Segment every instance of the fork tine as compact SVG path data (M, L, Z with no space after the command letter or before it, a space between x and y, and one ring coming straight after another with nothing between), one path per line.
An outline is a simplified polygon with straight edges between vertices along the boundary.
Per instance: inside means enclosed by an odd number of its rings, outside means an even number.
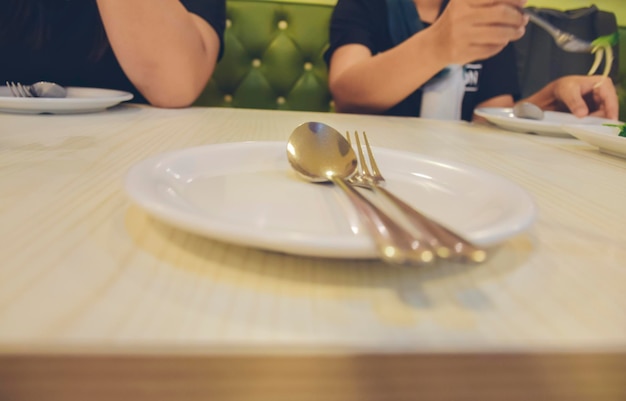
M377 165L373 152L371 148L366 134L364 130L363 132L363 137L368 155L370 165L372 169L375 176L381 178L382 178L382 175Z
M355 139L358 155L362 169L363 174L367 177L371 176L371 174L362 149L361 143L359 137L358 131L355 131Z
M18 90L22 96L23 97L32 97L32 95L29 90L29 89L24 86L20 83L18 81L17 86Z
M15 97L25 97L25 95L22 90L21 85L21 84L11 81L10 84L11 91Z
M14 83L9 81L6 81L6 85L9 89L10 92L13 97L19 97L19 93L16 92L14 88Z
M361 177L365 176L364 175L367 171L367 166L361 150L358 136L355 130L355 137L357 152L357 158L358 162L357 163L358 175ZM346 130L346 137L348 142L352 147L352 142L350 132Z

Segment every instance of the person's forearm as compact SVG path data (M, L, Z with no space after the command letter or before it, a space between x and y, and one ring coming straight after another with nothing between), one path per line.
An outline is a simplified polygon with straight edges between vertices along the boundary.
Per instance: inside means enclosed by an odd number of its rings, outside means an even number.
M421 86L447 65L437 48L437 42L429 30L424 30L396 47L373 57L367 58L330 77L330 85L337 111L346 112L354 112L375 113L385 111L401 101Z
M200 18L188 12L179 0L96 0L110 42L114 52L124 71L130 80L152 105L166 107L182 107L190 104L199 94L212 74L219 49L219 41L215 32Z

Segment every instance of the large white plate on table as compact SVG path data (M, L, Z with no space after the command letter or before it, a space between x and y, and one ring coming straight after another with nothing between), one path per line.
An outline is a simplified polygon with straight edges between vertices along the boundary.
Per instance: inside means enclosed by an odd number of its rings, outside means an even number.
M74 87L67 87L67 97L63 98L29 98L13 97L10 92L9 88L5 86L0 86L0 112L31 114L67 114L96 112L101 111L133 98L133 94L123 91L109 89Z
M541 135L571 137L570 133L563 129L563 125L568 124L578 124L594 126L600 126L605 123L617 123L617 121L603 118L590 116L579 118L570 113L557 112L553 111L545 111L543 120L536 120L520 118L514 116L512 108L479 108L475 110L475 114L486 119L493 124L505 129L517 132L532 133Z
M125 188L131 199L151 215L184 230L235 244L299 255L345 258L376 258L376 247L358 220L353 209L339 189L328 184L313 184L299 179L288 164L285 142L241 142L210 145L165 153L140 162L131 168L125 179ZM476 168L412 153L374 148L379 166L387 178L388 188L410 204L453 228L480 245L495 245L528 228L535 216L534 203L525 191L510 181Z
M591 145L598 147L600 151L606 153L617 156L626 158L626 137L619 136L619 127L603 126L573 125L566 125L562 128L577 138Z

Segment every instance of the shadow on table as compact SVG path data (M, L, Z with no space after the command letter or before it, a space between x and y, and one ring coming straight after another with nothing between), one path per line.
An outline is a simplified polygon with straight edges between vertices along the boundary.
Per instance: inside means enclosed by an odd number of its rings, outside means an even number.
M126 229L137 247L174 269L181 269L200 278L249 287L255 291L274 291L279 287L286 292L293 292L294 296L332 297L361 296L364 290L390 290L404 304L418 309L431 307L433 300L445 293L466 308L475 309L491 308L491 301L480 289L483 283L501 280L523 265L533 250L533 244L528 236L518 236L493 249L487 262L475 265L462 263L440 262L430 266L408 267L394 267L375 260L334 259L303 257L239 246L210 239L183 231L154 219L134 205L128 211L125 218Z

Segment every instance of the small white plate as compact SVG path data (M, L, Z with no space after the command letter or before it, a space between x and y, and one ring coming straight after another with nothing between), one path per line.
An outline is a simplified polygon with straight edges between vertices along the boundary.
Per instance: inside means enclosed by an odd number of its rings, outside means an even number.
M71 87L67 88L67 97L63 98L20 98L12 96L8 87L4 86L0 86L0 111L3 112L29 114L63 114L86 113L101 111L133 98L133 94L123 91L107 89Z
M547 111L544 112L544 119L540 120L536 120L520 118L514 116L512 108L479 108L475 110L475 114L502 128L513 131L518 132L532 133L542 135L572 137L569 133L563 129L563 124L581 124L595 126L599 126L605 123L618 123L617 121L591 116L579 118L570 113Z
M243 142L211 145L181 150L152 157L135 165L126 175L125 188L131 199L150 214L177 227L202 235L241 245L300 255L345 258L376 258L376 248L370 237L362 228L353 209L339 189L329 184L313 184L299 179L288 164L285 142ZM479 169L411 153L375 148L378 164L388 180L387 187L410 204L459 232L479 245L494 245L528 228L535 216L534 202L524 190L507 180Z
M601 126L573 125L566 125L562 128L575 137L596 147L602 152L621 157L626 157L626 137L619 137L619 127Z

